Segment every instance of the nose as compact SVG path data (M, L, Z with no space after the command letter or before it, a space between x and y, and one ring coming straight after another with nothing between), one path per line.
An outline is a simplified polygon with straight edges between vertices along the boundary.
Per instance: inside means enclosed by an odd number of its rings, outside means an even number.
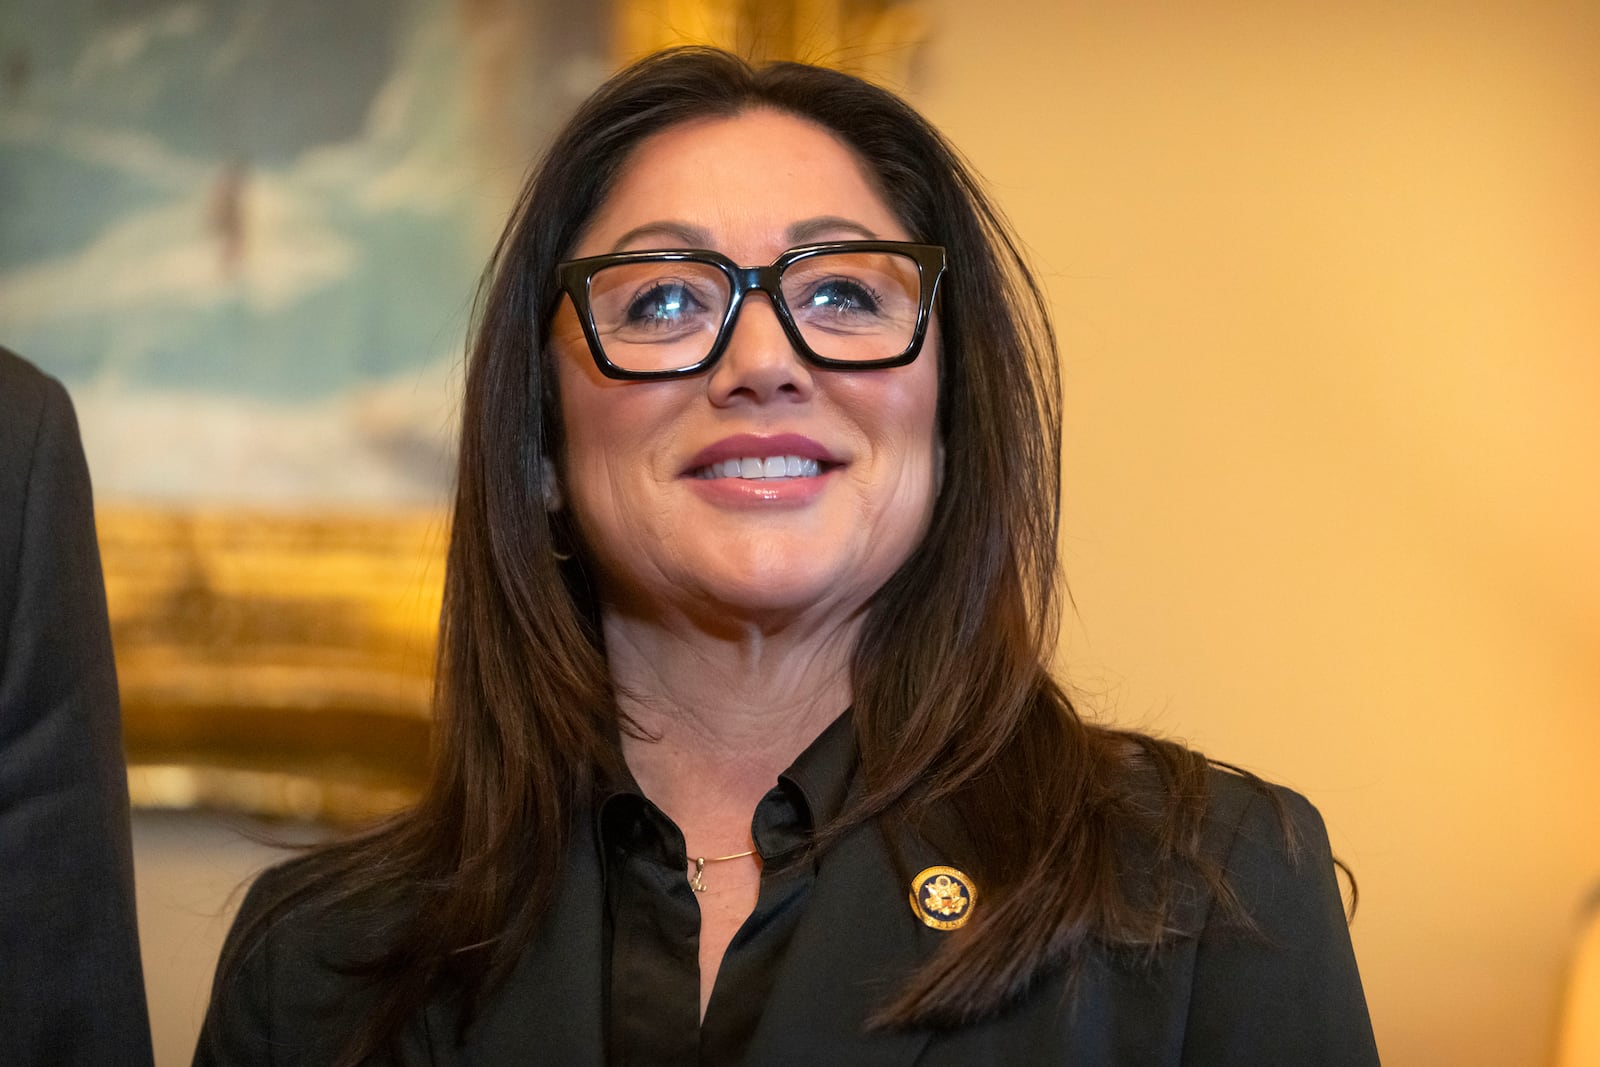
M814 370L795 350L767 293L754 290L742 302L723 353L712 370L707 385L712 404L725 406L746 402L763 404L778 401L798 402L810 398L815 389Z

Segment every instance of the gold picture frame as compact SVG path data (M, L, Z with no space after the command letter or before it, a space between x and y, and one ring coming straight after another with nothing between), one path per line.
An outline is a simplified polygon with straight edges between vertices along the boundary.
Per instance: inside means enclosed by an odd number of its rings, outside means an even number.
M98 526L122 702L131 796L136 808L228 808L268 816L333 821L359 820L391 811L412 800L426 771L433 661L443 579L446 517L431 511L316 516L226 509L116 508L101 510Z
M911 84L916 56L929 31L929 17L915 0L632 0L618 0L613 23L616 58L620 66L657 50L678 45L699 44L725 48L754 61L795 60L833 67L902 90Z

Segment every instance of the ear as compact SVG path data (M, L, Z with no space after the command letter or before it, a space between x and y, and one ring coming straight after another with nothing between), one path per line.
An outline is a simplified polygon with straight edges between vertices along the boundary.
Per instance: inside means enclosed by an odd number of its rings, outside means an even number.
M941 494L946 472L946 449L941 435L936 439L934 454L934 498L936 501Z
M558 476L554 462L547 456L540 456L539 487L545 511L553 513L561 510L564 504Z

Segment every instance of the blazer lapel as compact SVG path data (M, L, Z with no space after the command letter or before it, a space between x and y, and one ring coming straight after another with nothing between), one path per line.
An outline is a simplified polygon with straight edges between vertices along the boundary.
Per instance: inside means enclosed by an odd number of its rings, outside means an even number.
M925 926L910 909L911 875L924 867L953 862L919 835L898 833L892 850L879 825L867 824L850 833L822 858L806 909L774 982L769 1003L752 1039L747 1062L761 1065L846 1063L863 1067L902 1067L917 1060L932 1033L928 1030L868 1031L866 1019L889 1002L948 935ZM893 858L896 852L910 871L900 871Z

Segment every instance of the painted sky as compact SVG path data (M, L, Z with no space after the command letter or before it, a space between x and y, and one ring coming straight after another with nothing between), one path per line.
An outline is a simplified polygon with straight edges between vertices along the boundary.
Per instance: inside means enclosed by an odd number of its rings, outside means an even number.
M496 224L508 209L472 140L470 46L449 0L125 0L0 0L0 340L64 381L74 393L97 486L116 495L261 500L408 500L440 494L454 415L453 385L472 294Z

